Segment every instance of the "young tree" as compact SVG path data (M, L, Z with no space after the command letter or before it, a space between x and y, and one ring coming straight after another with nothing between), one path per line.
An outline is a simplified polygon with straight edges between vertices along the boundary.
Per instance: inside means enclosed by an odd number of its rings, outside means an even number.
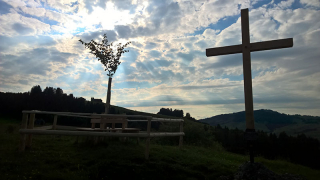
M100 62L104 65L105 69L106 72L107 70L107 76L109 76L108 88L106 104L105 111L106 114L109 113L110 102L111 96L111 86L112 78L116 71L119 65L121 64L120 59L121 55L126 52L130 52L127 50L123 49L128 46L131 42L128 42L124 44L118 43L117 45L113 46L113 42L110 44L108 44L108 40L106 34L105 35L104 33L103 38L101 43L98 43L93 40L92 40L88 43L86 43L80 39L79 41L83 44L84 44L86 48L91 50L90 53L96 56Z

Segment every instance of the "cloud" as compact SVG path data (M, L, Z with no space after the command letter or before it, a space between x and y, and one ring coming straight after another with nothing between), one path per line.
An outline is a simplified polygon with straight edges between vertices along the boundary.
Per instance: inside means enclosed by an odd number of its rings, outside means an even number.
M134 13L138 5L138 3L139 3L141 2L136 3L138 2L135 3L131 0L124 0L122 1L114 0L112 1L116 7L120 10L130 10L130 13Z
M20 23L14 23L12 26L13 30L14 30L21 35L30 34L31 34L35 31L33 29L26 26Z
M310 6L320 7L320 1L318 0L300 0L300 3L305 5Z
M130 26L124 25L119 25L115 26L115 29L119 35L119 37L127 39L131 37L132 36L131 34L131 30Z
M188 109L192 116L201 117L209 116L215 113L226 113L244 109L242 55L238 54L212 57L205 57L205 49L209 48L241 44L241 28L240 9L249 8L251 42L255 42L286 38L294 38L293 48L256 52L251 53L254 104L255 108L268 108L285 112L306 112L318 115L320 83L319 78L319 53L318 48L320 40L320 17L318 1L273 1L269 2L244 0L210 1L157 1L107 1L103 0L89 1L49 1L45 2L31 1L0 1L0 75L1 91L17 91L30 90L30 82L46 86L61 86L66 92L87 98L93 97L105 99L108 80L101 64L78 40L88 42L93 39L100 41L103 34L107 34L109 42L133 41L128 48L129 52L122 55L121 64L113 78L112 97L112 104L128 107L146 107L151 110L162 106L183 107Z
M46 32L50 32L50 25L44 23L36 19L19 15L20 14L12 13L7 13L9 14L4 14L0 16L1 25L0 28L0 35L11 36L22 35L20 34L27 35L33 35L37 34L38 35L42 35Z
M149 55L154 58L158 58L161 57L161 53L159 51L153 50L149 52Z
M9 13L11 8L14 8L12 6L7 3L3 1L0 1L0 14L5 14Z
M40 47L38 46L44 47L48 47L56 45L56 41L52 38L48 36L37 36L39 37L31 36L13 36L15 37L1 36L0 34L0 50L2 53L9 54L14 54L23 49L30 49L30 45L32 47Z
M37 48L30 51L25 52L18 55L1 55L2 63L0 65L3 69L2 74L8 76L17 74L24 75L34 74L41 75L45 76L51 69L54 63L67 63L69 58L77 56L75 54L60 52L54 48Z
M113 42L117 40L117 33L116 35L115 31L111 30L101 30L97 31L94 31L82 33L82 34L76 36L78 37L84 41L87 42L91 41L93 38L93 40L97 40L101 41L102 39L103 34L106 34L107 36L107 38L109 42L109 45L112 41Z

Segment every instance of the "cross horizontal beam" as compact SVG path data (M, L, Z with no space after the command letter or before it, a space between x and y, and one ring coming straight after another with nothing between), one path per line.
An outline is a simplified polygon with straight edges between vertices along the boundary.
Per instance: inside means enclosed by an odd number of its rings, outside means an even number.
M289 39L284 39L267 41L252 43L250 43L250 50L251 52L258 51L269 50L276 49L293 47L293 38L287 38ZM223 47L213 48L206 49L206 55L207 57L214 56L231 54L242 53L242 45L234 45L232 46L227 46Z

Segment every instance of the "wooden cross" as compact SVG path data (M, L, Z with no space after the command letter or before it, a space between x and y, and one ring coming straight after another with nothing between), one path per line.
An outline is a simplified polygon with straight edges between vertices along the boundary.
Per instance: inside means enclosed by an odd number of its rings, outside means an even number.
M251 57L250 52L284 48L293 47L293 40L292 38L276 40L260 42L250 43L249 24L249 20L248 9L241 9L241 18L242 40L242 44L238 45L221 47L215 48L206 49L206 57L214 56L223 55L229 54L242 53L243 59L243 65L244 87L245 101L246 127L247 131L254 131L254 126L253 103L252 87L251 64Z

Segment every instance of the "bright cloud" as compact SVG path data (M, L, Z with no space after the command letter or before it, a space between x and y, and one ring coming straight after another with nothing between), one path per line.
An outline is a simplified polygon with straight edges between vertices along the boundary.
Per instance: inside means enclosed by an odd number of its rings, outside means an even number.
M64 92L87 98L93 97L105 100L108 80L103 67L78 40L81 39L88 43L91 39L100 40L105 32L110 42L132 42L129 48L130 52L121 57L122 62L113 78L111 103L132 109L156 113L162 107L168 107L182 109L198 119L219 114L244 110L242 54L227 55L209 58L205 56L205 48L241 44L241 28L240 9L249 8L251 42L256 42L293 37L294 41L293 48L252 53L253 96L255 109L271 109L290 114L299 114L319 115L320 101L319 59L320 53L318 49L320 40L320 0L280 1L266 1L230 0L222 1L212 0L203 2L195 0L187 1L130 0L122 1L111 0L81 1L72 0L48 1L33 0L25 1L6 1L0 1L0 91L23 92L35 85L61 87Z

